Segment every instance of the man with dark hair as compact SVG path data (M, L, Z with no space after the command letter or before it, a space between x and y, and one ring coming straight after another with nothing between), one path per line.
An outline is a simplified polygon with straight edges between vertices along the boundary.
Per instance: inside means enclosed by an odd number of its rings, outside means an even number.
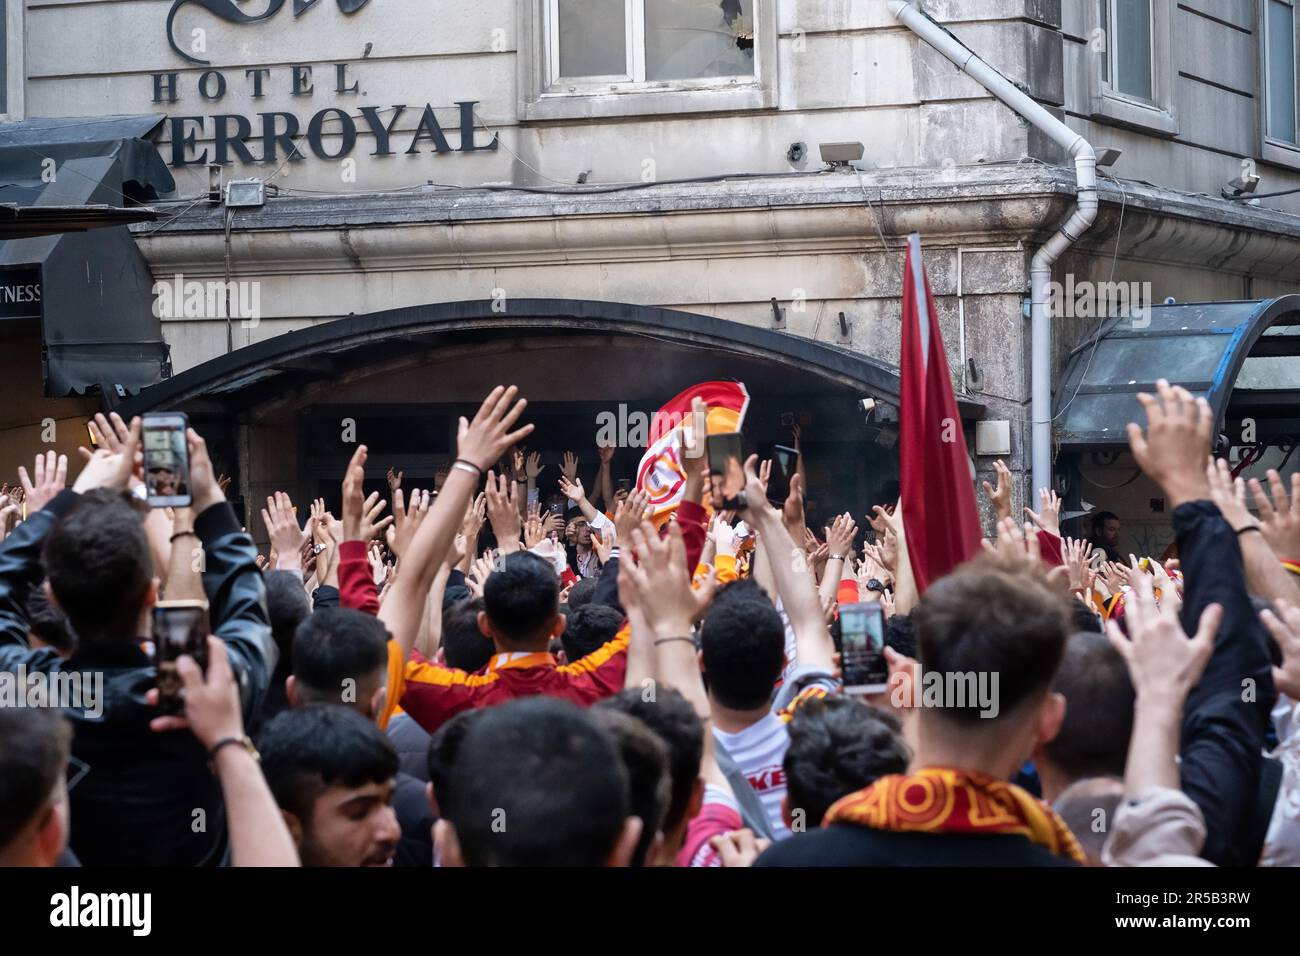
M133 465L140 446L140 421L127 425L114 415L111 428L104 419L99 451L90 456L72 489L60 491L0 544L0 670L79 677L83 686L102 687L101 699L64 709L74 726L72 756L90 769L70 795L70 810L77 823L71 834L71 849L85 865L218 865L226 858L227 836L219 782L210 769L210 755L189 731L155 732L150 725L160 715L151 693L157 679L154 664L141 645L149 639L158 584L140 515L125 489L139 478ZM210 633L224 641L239 694L245 727L260 708L275 658L257 552L219 488L203 438L188 431L193 524L177 522L172 548L202 548ZM65 613L80 645L66 662L51 648L29 649L26 600L46 575L49 598ZM204 814L205 827L193 826L198 811Z
M427 792L430 804L436 814L441 816L440 803L449 801L452 788L452 775L464 739L470 728L483 716L489 712L485 709L476 709L463 712L445 723L430 737L426 755Z
M629 813L641 821L642 828L630 865L638 867L652 863L660 857L664 842L663 825L671 794L668 748L645 723L633 716L610 709L595 709L592 713L596 721L613 739L628 779L629 791Z
M471 598L456 603L442 611L442 631L439 649L442 662L448 667L475 674L487 667L493 656L494 644L479 628L478 619L485 606L482 598Z
M700 810L704 798L705 782L700 774L704 748L704 725L696 711L681 693L671 688L659 687L653 699L648 701L641 690L629 689L598 703L595 709L617 711L640 719L660 738L668 749L670 786L669 800L662 825L664 840L658 859L650 861L652 865L673 865L686 839L688 825Z
M53 867L63 852L69 831L68 795L65 780L72 735L71 726L58 710L52 708L0 707L0 866Z
M348 707L373 723L385 705L389 636L383 623L371 615L349 608L326 608L312 613L299 627L293 642L294 673L288 678L287 694L293 708L322 704ZM427 801L424 781L401 771L395 775L391 801L403 835L393 861L400 866L429 866L432 862L432 827L434 820Z
M435 828L439 860L445 866L628 866L642 833L641 819L630 815L628 776L614 744L592 717L568 701L538 697L494 707L475 721L464 736L452 769L449 799L438 801L443 813Z
M872 783L881 776L906 773L911 755L901 735L901 725L894 715L848 697L827 697L808 700L794 712L788 727L790 741L783 763L787 788L783 809L787 825L796 833L819 827L827 810L839 799Z
M1103 634L1079 632L1070 636L1052 688L1065 699L1065 714L1057 735L1037 748L1034 757L1044 799L1054 805L1061 793L1075 782L1090 777L1123 777L1134 716L1134 692L1127 666Z
M561 639L566 662L576 663L614 639L623 623L624 614L607 606L588 604L566 615L566 624Z
M267 720L289 707L286 689L287 680L292 673L292 641L299 625L312 611L311 601L303 585L300 572L274 570L265 573L263 578L267 596L267 608L274 640L278 653L278 659L261 713L261 721Z
M582 578L573 584L569 591L566 606L570 612L591 604L597 588L599 576Z
M316 705L283 712L267 724L257 739L263 772L294 840L304 866L330 867L391 866L401 833L391 805L399 758L382 732L359 713L340 706Z
M529 552L510 553L484 583L483 608L477 616L479 631L494 644L495 653L482 675L429 662L409 662L406 666L400 706L430 734L453 715L467 709L495 705L519 697L547 694L587 706L622 689L626 667L627 638L625 631L579 661L559 665L548 649L551 640L562 633L566 622L558 607L559 588L555 572L547 561Z
M1119 549L1119 542L1121 527L1120 519L1114 513L1107 511L1101 511L1092 516L1092 532L1089 539L1094 548L1104 552L1108 561L1124 561Z
M757 865L914 865L1049 866L1083 862L1083 855L1068 828L1046 805L1007 781L1040 743L1053 739L1063 718L1064 700L1050 688L1068 635L1067 598L1046 582L1038 556L1026 554L1023 541L1011 541L1006 554L978 558L930 585L912 614L923 684L938 677L945 687L966 686L975 679L996 680L993 708L956 693L929 694L917 715L916 773L886 776L835 803L826 813L822 828L773 846L760 857Z

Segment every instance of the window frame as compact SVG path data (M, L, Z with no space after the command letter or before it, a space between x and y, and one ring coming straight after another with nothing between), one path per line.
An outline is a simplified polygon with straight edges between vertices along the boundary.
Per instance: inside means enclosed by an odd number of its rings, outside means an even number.
M1292 41L1293 75L1296 83L1295 98L1297 142L1289 142L1269 135L1269 113L1271 90L1269 63L1268 0L1261 0L1257 5L1258 18L1260 95L1259 100L1259 159L1300 170L1300 4L1293 0L1283 0L1292 7L1294 28Z
M778 104L777 59L777 0L753 0L754 37L754 75L713 77L660 81L636 79L645 75L643 0L626 0L629 77L562 78L559 74L558 0L528 0L520 5L519 90L519 116L526 121L559 119L616 117L775 108Z
M1114 57L1117 49L1108 32L1102 34L1105 40L1105 48L1089 71L1091 108L1091 118L1138 129L1161 136L1172 137L1178 135L1179 129L1174 102L1176 74L1172 54L1172 37L1175 8L1173 0L1151 0L1151 37L1152 96L1149 101L1121 91L1112 86L1116 72ZM1115 0L1094 0L1089 6L1090 32L1103 30L1102 3L1106 3L1108 27L1113 27Z
M0 121L17 121L25 118L25 44L24 15L26 3L22 0L0 0L0 16L5 18L4 42L5 46L4 69L0 71L0 83L4 84L4 104L0 111Z

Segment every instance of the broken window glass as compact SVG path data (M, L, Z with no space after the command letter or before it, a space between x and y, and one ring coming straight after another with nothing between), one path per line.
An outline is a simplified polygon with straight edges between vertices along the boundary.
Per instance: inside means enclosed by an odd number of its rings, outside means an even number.
M753 76L755 71L753 0L644 0L645 18L645 78L650 81L738 76Z

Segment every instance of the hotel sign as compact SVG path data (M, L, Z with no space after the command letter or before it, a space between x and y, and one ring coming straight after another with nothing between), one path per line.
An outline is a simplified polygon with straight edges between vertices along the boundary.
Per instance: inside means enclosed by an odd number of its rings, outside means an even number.
M152 73L152 103L175 104L183 94L196 94L203 103L221 104L232 83L243 83L254 100L264 97L268 86L279 83L294 96L311 96L322 83L332 83L332 92L342 105L327 107L307 116L289 111L269 111L250 114L205 111L199 115L169 115L172 166L239 163L278 164L286 160L302 161L310 154L324 160L341 160L353 152L359 132L369 132L376 146L370 156L413 155L430 148L436 153L494 151L499 147L496 135L480 143L475 132L475 100L456 101L455 147L440 122L431 103L422 107L357 105L348 98L359 96L360 83L347 62L247 68L225 71L213 68L183 80L179 72ZM174 0L165 22L170 47L185 60L204 67L212 64L197 55L205 42L188 51L177 42L175 17L186 6L199 7L226 23L248 25L265 23L281 11L287 0L270 0L264 12L249 15L231 0ZM416 129L395 142L394 129L408 110L420 114ZM343 13L351 15L367 6L370 0L336 0ZM292 0L295 20L322 0ZM198 145L199 138L212 140L211 147Z

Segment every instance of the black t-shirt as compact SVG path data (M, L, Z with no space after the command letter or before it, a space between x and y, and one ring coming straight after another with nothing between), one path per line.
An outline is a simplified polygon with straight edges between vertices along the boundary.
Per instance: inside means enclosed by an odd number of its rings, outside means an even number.
M773 845L756 860L755 867L848 867L936 866L955 867L1037 867L1072 866L1076 864L1019 835L985 834L941 834L904 831L886 831L848 824L837 825L797 835Z

